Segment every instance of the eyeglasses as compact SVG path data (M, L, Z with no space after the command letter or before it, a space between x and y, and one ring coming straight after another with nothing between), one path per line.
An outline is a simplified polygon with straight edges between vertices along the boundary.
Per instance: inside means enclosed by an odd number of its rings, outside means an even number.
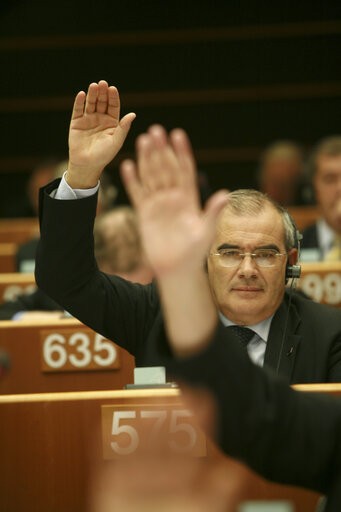
M211 256L219 256L219 261L222 266L227 267L235 267L239 265L243 260L245 256L250 256L255 263L260 267L271 267L275 266L277 262L279 257L286 256L286 253L279 253L275 250L271 249L260 249L256 250L252 253L248 252L242 252L238 250L234 249L224 249L216 253L210 253Z

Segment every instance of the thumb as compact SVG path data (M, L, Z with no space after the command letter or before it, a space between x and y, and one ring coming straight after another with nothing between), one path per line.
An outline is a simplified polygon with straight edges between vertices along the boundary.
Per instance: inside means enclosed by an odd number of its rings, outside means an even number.
M132 123L136 117L136 114L132 112L126 115L120 120L117 132L117 136L116 141L118 146L121 147L123 144L127 136L130 129Z

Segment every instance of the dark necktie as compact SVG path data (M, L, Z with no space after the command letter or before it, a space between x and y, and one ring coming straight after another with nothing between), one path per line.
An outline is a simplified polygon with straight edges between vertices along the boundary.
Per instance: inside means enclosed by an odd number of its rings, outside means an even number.
M256 333L250 329L246 327L243 327L236 325L232 326L229 326L228 329L236 335L236 336L239 340L241 342L242 346L246 348L249 342L254 335Z

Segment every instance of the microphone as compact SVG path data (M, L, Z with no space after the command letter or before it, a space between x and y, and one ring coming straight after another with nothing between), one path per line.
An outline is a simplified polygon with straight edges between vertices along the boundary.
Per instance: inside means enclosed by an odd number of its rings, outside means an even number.
M0 379L2 378L9 369L10 367L10 356L4 350L0 349Z

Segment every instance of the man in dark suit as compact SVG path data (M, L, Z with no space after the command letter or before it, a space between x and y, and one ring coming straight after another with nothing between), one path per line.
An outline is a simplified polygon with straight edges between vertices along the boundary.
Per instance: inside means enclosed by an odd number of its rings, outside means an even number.
M134 285L116 277L99 272L94 259L92 233L96 210L96 192L101 171L120 149L134 116L130 113L119 122L119 103L117 90L102 82L90 85L85 106L86 95L82 92L77 95L70 129L70 159L67 173L62 180L54 182L41 191L41 241L38 249L36 275L38 285L74 316L108 338L112 339L135 355L137 365L157 364L161 356L170 353L155 283L146 286ZM341 381L341 312L336 309L321 306L295 296L285 296L285 283L288 265L296 263L295 229L285 211L256 192L231 193L229 204L220 219L208 259L208 280L223 324L248 325L252 335L247 347L250 356L256 364L271 366L290 383ZM139 164L143 174L147 172L144 154L145 137L141 136L137 143ZM155 163L154 181L148 185L152 188L160 187L160 177ZM156 126L149 131L156 140L162 138L163 130ZM180 286L177 294L182 295L184 291Z
M321 217L314 225L307 227L303 234L302 249L302 255L305 261L315 261L328 260L330 261L341 260L341 136L331 136L320 141L313 150L308 161L308 168L310 176L310 180L314 188L316 201L321 211Z

